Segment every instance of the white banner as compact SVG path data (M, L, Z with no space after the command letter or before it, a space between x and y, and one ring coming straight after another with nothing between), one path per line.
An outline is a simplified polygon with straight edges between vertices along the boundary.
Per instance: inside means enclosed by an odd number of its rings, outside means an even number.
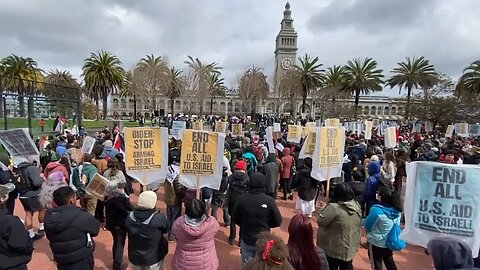
M186 129L186 121L173 121L172 123L171 134L176 140L180 140L181 139L180 134L181 131L185 129Z
M454 125L448 125L446 132L445 137L450 138L453 136L454 129L455 129Z
M386 133L384 139L385 147L388 148L394 148L397 146L396 137L396 127L389 127L386 129Z
M95 144L96 140L95 138L88 136L84 138L82 147L81 149L83 153L91 154L93 148Z
M370 140L371 140L372 135L372 131L373 123L372 121L365 121L365 139Z
M22 128L20 129L13 129L0 131L0 141L4 147L10 155L14 165L16 166L23 162L31 162L36 161L38 166L40 166L39 153L37 148L30 136L27 128Z
M281 132L281 124L279 123L274 123L273 130L273 132Z
M275 153L275 147L273 143L273 138L272 127L267 127L266 130L266 134L265 136L267 141L269 153Z

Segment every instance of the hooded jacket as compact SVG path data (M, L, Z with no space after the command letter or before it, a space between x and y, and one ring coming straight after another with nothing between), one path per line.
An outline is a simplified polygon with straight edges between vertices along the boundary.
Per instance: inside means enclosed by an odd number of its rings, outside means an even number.
M66 168L63 164L58 163L57 161L55 161L48 163L48 164L44 171L44 175L47 179L48 177L48 176L54 172L61 171L64 176L66 180L67 183L69 183L69 176L70 176Z
M275 192L279 178L280 169L276 162L276 159L275 154L269 154L262 168L262 173L266 176L265 191L267 194L271 194Z
M233 174L228 177L228 190L227 194L228 200L228 206L230 214L232 214L235 203L239 200L240 197L247 193L248 189L247 185L249 181L249 178L246 172L237 170L233 172Z
M273 198L264 193L264 188L265 176L260 173L254 173L250 178L248 185L248 193L241 197L235 205L232 218L234 223L240 225L240 234L242 241L251 246L255 246L258 234L264 231L270 231L270 228L274 228L280 226L282 221L282 217Z
M317 222L319 226L317 234L317 245L324 250L327 256L344 261L351 261L355 255L361 238L361 229L362 225L360 205L354 200L336 203L329 203L323 210L319 211Z
M100 227L100 223L84 209L69 204L47 210L45 217L45 232L48 239L56 262L60 265L68 265L93 255L94 245L87 246L87 232L92 238L98 235Z
M43 182L40 176L40 170L36 167L30 163L26 162L21 162L17 167L18 170L30 183L31 190L25 193L21 194L19 194L21 198L22 197L29 197L27 198L38 196Z
M479 268L474 268L474 264L472 256L472 252L470 248L463 242L453 238L447 237L438 237L430 240L427 246L428 253L432 256L434 264L435 270L450 270L457 269L470 270L477 269Z
M365 228L367 232L367 236L368 242L377 247L386 248L386 242L388 234L392 228L395 223L400 225L401 212L396 209L387 205L375 204L370 210L368 215L365 220Z
M295 177L292 183L292 189L297 189L299 198L305 201L311 201L315 199L317 192L317 188L320 182L316 180L310 176L311 172L311 169L307 167L303 167L298 173Z
M133 208L129 201L128 197L124 194L116 194L118 195L107 199L104 203L105 207L105 216L106 220L105 227L108 230L112 231L116 228L125 229L125 225L127 216L129 211L133 211Z
M294 164L295 166L295 161L293 157L290 155L291 151L289 148L285 147L282 152L282 156L283 155L281 159L282 165L282 169L280 173L280 177L284 179L290 179L292 176L291 169Z
M368 174L369 176L365 184L365 188L363 202L365 205L366 203L367 211L376 203L377 203L376 196L376 192L378 188L379 183L381 180L381 167L379 162L373 161L368 165Z
M7 269L20 266L25 265L31 260L33 249L33 243L29 236L27 231L18 217L8 214L6 209L0 207L0 269Z
M219 263L215 247L215 235L219 229L219 225L216 219L210 216L207 219L197 226L191 226L186 223L185 216L182 216L173 223L173 230L176 240L176 249L173 257L172 266L172 270L183 270L196 269L215 270L219 268Z

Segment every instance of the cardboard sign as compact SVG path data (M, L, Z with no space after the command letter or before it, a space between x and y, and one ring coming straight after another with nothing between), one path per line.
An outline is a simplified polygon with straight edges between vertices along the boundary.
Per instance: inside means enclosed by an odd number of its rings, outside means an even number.
M31 138L29 134L28 129L23 128L21 129L16 129L4 130L0 131L0 142L4 147L10 155L14 165L16 166L23 162L29 162L36 161L38 166L40 165L39 157L39 153L37 148L35 144Z
M211 132L193 131L187 130L183 132L180 171L181 174L203 175L211 175L215 174L216 160L217 138L218 134Z
M468 123L459 123L455 125L458 126L458 130L456 127L455 130L456 134L463 137L467 137L469 136L468 127Z
M325 122L325 127L339 127L340 125L340 120L335 118L329 118L331 119L326 119Z
M301 138L302 134L302 127L297 125L290 125L288 126L287 141L295 143L300 143Z
M365 121L365 139L370 140L371 140L372 134L373 122L371 121Z
M384 139L385 147L388 148L394 148L397 146L396 137L396 127L387 127L386 130L385 138Z
M91 153L96 142L96 139L92 137L88 136L84 138L82 147L81 149L83 153L91 154Z
M450 138L453 136L454 129L455 129L454 125L448 125L446 132L445 137Z
M108 179L97 173L96 173L94 177L92 178L88 184L85 189L87 193L93 196L99 200L103 201L107 187L110 181Z
M307 136L306 138L299 154L299 158L303 158L309 157L311 158L313 154L315 149L316 137L316 132L310 132Z
M273 132L281 132L281 124L279 123L274 123L273 130Z
M240 137L243 136L242 124L232 124L232 136Z
M315 150L312 157L313 163L311 176L315 179L320 181L324 181L328 178L337 177L341 178L345 143L345 129L342 127L322 127L317 129L316 135Z
M272 127L267 127L265 137L267 142L269 153L275 153L275 147L273 141L273 136Z
M186 129L186 121L174 121L172 122L171 135L177 140L181 139L180 138L180 132L185 129Z
M474 257L478 255L480 242L480 205L477 201L480 196L480 185L478 185L478 175L480 175L480 167L476 165L456 165L428 162L413 162L407 164L407 176L404 208L405 212L405 227L401 234L400 238L411 244L426 247L429 240L435 237L449 236L465 242L471 249Z
M217 121L216 123L215 121L215 132L224 133L226 133L226 123L221 121Z
M168 159L168 128L125 128L124 132L125 138L125 164L127 174L136 179L145 185L153 183L164 182L167 173Z
M203 130L203 121L194 121L196 122L192 122L192 129L195 130Z

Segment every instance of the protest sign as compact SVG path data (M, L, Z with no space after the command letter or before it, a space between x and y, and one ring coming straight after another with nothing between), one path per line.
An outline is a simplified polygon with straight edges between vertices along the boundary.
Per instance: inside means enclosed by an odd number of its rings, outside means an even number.
M305 159L303 158L309 157L311 158L313 154L315 149L316 137L316 132L309 132L307 136L299 154L299 158Z
M396 139L396 127L387 127L386 130L385 138L384 139L385 147L388 148L395 148L397 144Z
M181 183L188 188L199 189L202 187L209 187L218 190L220 186L223 163L223 157L225 134L212 132L185 130L182 136L182 147L180 165L180 173L182 177Z
M168 159L168 128L124 128L125 142L125 164L127 174L137 180L144 185L161 182L164 182L167 173Z
M455 129L454 125L448 125L446 132L445 137L450 138L453 136L454 129Z
M84 138L82 147L81 149L83 153L91 154L89 153L91 153L96 141L96 139L92 137L88 136Z
M371 121L365 121L365 139L370 140L371 140L372 134L373 122Z
M425 124L425 131L428 132L432 132L433 130L433 123L429 121L426 121Z
M373 127L375 127L379 126L380 122L379 119L373 119L372 122Z
M182 137L180 137L180 132L185 129L186 129L186 121L174 121L172 122L171 135L177 140L178 140Z
M243 136L242 124L232 124L232 136L240 137Z
M269 153L275 153L275 147L273 141L273 136L272 127L267 127L265 136L268 146Z
M288 125L287 141L295 143L300 143L302 132L302 127L297 125Z
M359 122L357 122L356 125L356 134L359 136L363 131L363 123Z
M468 127L468 123L457 123L455 126L455 130L456 134L463 137L467 137L469 136ZM458 130L457 128L458 126Z
M203 121L194 121L196 122L192 122L192 129L195 130L203 130Z
M339 127L340 125L340 120L335 118L329 118L331 119L326 119L325 122L325 126L328 127Z
M412 132L417 133L421 132L422 124L423 123L415 123L413 126Z
M87 193L93 196L99 200L103 201L107 187L110 181L101 175L97 173L93 177L88 184L85 189Z
M478 124L474 124L469 126L469 131L470 135L476 137L476 136L480 136L480 125Z
M36 161L38 166L40 165L39 154L38 150L35 144L31 138L29 134L28 129L23 128L21 129L13 129L0 131L0 142L4 147L10 155L14 165L16 166L23 162L31 162Z
M480 175L480 167L475 165L457 165L428 162L413 162L407 164L407 176L404 208L405 212L405 228L399 237L408 243L425 247L430 239L441 236L449 236L463 241L471 248L474 256L478 255L480 243L480 205L478 201L480 194L480 185L478 185L478 175Z
M216 121L215 124L215 132L224 133L226 133L226 123L222 121Z
M281 124L279 123L274 123L273 130L273 132L281 132Z
M306 123L305 127L305 131L306 135L310 134L311 132L315 132L316 130L316 123L314 122L309 122L307 123Z
M316 180L323 181L333 177L341 177L345 143L345 129L342 127L324 127L320 128L317 128L316 135L315 150L312 157L313 163L311 176Z

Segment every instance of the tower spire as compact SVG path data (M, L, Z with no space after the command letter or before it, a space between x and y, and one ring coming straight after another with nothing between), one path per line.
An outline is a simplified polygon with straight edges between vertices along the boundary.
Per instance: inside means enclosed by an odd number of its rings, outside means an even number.
M283 13L284 15L284 19L291 19L291 14L290 5L288 1L287 2L285 6L285 9Z

